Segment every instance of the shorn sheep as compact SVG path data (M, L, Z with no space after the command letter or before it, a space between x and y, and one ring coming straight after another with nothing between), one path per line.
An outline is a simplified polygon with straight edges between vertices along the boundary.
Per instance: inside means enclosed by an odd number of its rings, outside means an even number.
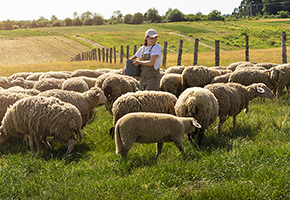
M220 76L221 74L218 70L209 68L204 66L188 66L190 67L186 67L182 73L183 85L185 89L191 87L203 87L211 82L212 79L217 76Z
M138 91L136 92L130 92L123 95L118 98L114 103L112 107L113 119L113 126L115 126L115 125L120 118L125 115L132 112L146 112L163 113L175 115L175 111L174 107L177 101L177 100L176 96L168 92L156 91ZM114 132L114 127L110 130L111 137L112 136L113 138Z
M40 139L52 136L63 146L68 146L66 154L67 156L72 150L77 139L77 138L82 139L81 124L81 115L77 108L71 104L63 102L58 99L53 97L50 98L35 96L33 97L29 97L18 101L11 107L7 111L2 121L2 124L0 128L0 144L2 143L11 136L28 137L32 155L34 152L34 139L37 145L37 151L39 155L41 153L40 144Z
M195 134L198 134L198 138L197 143L200 147L202 139L204 135L204 131L215 121L218 115L218 111L219 107L218 105L218 101L212 92L206 89L199 87L192 87L186 89L179 97L176 103L175 108L176 115L180 117L191 117L196 118L197 122L201 124L202 128L194 133L188 133L188 139L191 143Z
M192 132L201 127L198 123L194 118L184 117L177 117L169 114L153 113L148 113L130 113L124 116L117 122L116 127L115 144L116 142L116 154L121 154L121 156L127 158L128 151L130 150L134 143L157 143L156 148L157 146L156 158L160 155L163 147L164 142L174 142L175 146L183 153L183 138L184 134Z
M50 90L40 93L39 96L50 97L55 97L65 102L67 102L72 104L78 108L81 114L82 118L82 123L81 128L85 127L88 122L90 121L93 116L94 112L94 108L98 106L98 105L106 102L106 98L103 93L101 89L96 87L94 87L89 90L85 92L81 93L72 91L68 91L59 89Z
M233 128L236 124L236 117L245 107L245 113L249 112L249 101L257 97L261 97L266 98L273 99L274 95L270 89L263 83L255 83L248 86L244 86L240 84L236 83L216 83L205 86L205 90L206 89L210 90L215 96L218 100L219 106L219 117L218 132L220 135L222 125L230 115L233 117Z

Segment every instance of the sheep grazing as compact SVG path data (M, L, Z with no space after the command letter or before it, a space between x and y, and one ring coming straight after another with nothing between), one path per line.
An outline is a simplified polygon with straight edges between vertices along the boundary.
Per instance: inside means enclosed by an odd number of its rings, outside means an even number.
M96 78L103 74L103 72L99 72L95 70L83 69L79 69L77 70L76 70L71 73L71 77L75 77L84 76L94 78Z
M228 65L227 69L233 71L235 71L236 67L242 64L250 64L248 65L254 64L258 64L254 62L240 61L241 62L236 62L232 63L229 65Z
M113 121L113 127L110 131L110 134L113 138L114 134L114 127L118 120L123 116L129 113L134 112L146 112L163 113L175 115L175 111L174 107L177 101L176 96L168 92L156 91L139 91L135 92L131 92L124 94L117 99L114 103L112 107Z
M215 69L213 69L203 66L190 66L185 68L182 74L183 84L184 88L195 87L203 87L208 84L209 84L214 77L219 76L221 75L219 71Z
M257 97L261 97L266 98L273 99L274 95L268 87L263 83L255 83L248 86L244 86L240 84L236 83L214 83L216 84L211 84L204 87L206 89L210 90L215 96L218 100L219 106L219 117L218 132L220 135L222 125L230 115L233 117L233 128L236 124L236 117L245 107L245 113L249 112L249 101Z
M198 134L198 146L200 146L202 139L204 135L204 131L215 121L218 115L218 111L219 107L218 105L218 101L212 92L206 89L198 87L192 87L186 89L179 97L176 103L175 108L176 115L180 117L191 117L196 118L197 122L201 124L202 128L194 133L188 133L188 139L191 143L194 138L194 134Z
M89 90L88 83L87 85L86 81L80 78L76 77L72 78L70 78L64 81L62 85L62 88L60 89L74 91L78 92L82 92L81 93Z
M114 75L116 76L111 76L106 78L103 83L102 85L102 89L107 99L106 107L111 113L111 109L113 104L116 100L119 97L123 94L127 93L128 92L134 92L138 91L137 85L133 80L133 78L128 78L127 76L121 75Z
M288 88L290 85L290 64L283 64L269 69L268 71L271 73L270 78L270 79L274 79L277 80L277 86L274 91L276 94L277 98L281 97L280 96L280 94L285 87L286 87L287 93L288 96L289 94L289 88Z
M61 89L63 81L64 81L63 79L49 78L43 78L45 79L41 79L35 83L33 88L38 90L42 92L47 90L56 89Z
M4 88L2 89L6 89L12 86L11 85L11 84L7 77L0 77L0 87Z
M177 117L169 114L153 113L149 113L146 112L142 113L130 113L124 116L117 122L116 127L116 134L115 138L116 148L116 154L121 154L122 157L127 158L128 151L130 150L134 143L157 143L157 147L156 158L160 155L163 147L164 142L173 142L179 150L183 153L183 138L184 134L192 132L201 127L194 118L184 117Z
M3 89L5 90L0 90L0 125L2 120L8 108L13 105L13 104L19 100L30 96L22 93L18 93L10 92L9 90Z
M275 67L279 64L273 63L258 63L256 64L252 67L262 67L266 69L269 69L273 67Z
M38 95L40 92L39 90L35 89L25 89L19 86L13 86L15 87L11 87L7 89L7 91L17 93L28 94L26 95L34 96Z
M233 72L229 78L229 82L234 83L239 83L246 86L250 85L254 83L262 83L266 84L266 86L272 90L276 88L277 82L278 76L277 76L274 78L270 78L271 72L275 68L271 68L271 70L253 70L248 69L244 70L240 70Z
M180 74L166 74L161 78L160 83L160 91L170 92L171 93L178 97L183 91L184 90L183 86L182 75Z
M77 108L71 104L63 102L56 98L50 98L36 96L32 97L28 97L18 101L11 107L7 111L3 119L2 124L0 127L0 144L2 143L11 136L28 137L32 155L34 152L34 138L37 145L37 151L39 155L41 153L40 144L40 139L52 136L63 146L68 146L66 154L67 156L73 148L77 138L82 139L81 124L81 115ZM74 133L78 136L76 138Z
M89 89L95 86L96 80L98 79L94 78L82 76L77 77L83 80L87 83Z
M82 117L82 121L81 128L85 127L88 122L90 121L93 116L94 112L94 108L98 106L99 104L106 103L106 98L103 93L101 89L96 87L94 87L89 90L82 93L77 92L58 89L49 90L41 93L40 92L39 96L50 97L55 97L65 102L71 103L72 104L77 107L80 112Z
M44 74L44 72L36 72L34 73L33 73L26 78L26 80L34 81L38 81L40 76Z
M187 67L183 66L172 66L170 67L165 70L165 74L174 73L178 74L182 74L183 70Z
M15 80L20 77L24 79L25 79L33 73L31 72L21 72L13 74L9 77L9 80Z
M226 73L228 74L224 74L219 76L214 77L211 81L210 84L217 83L227 83L229 79L229 78L232 73Z
M10 82L10 87L19 86L26 89L28 88L28 86L25 81L24 78L20 77L17 77L17 78L11 81Z

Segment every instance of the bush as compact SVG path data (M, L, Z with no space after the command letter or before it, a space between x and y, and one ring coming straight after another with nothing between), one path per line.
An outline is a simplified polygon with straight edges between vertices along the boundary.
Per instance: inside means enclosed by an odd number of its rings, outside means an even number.
M83 25L82 22L79 18L75 18L73 21L73 26L82 26Z
M85 19L83 24L86 26L89 26L93 25L93 20L94 19L89 18Z

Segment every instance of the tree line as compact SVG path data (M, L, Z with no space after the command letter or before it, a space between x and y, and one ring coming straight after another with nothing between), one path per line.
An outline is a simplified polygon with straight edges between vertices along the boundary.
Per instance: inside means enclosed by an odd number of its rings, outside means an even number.
M46 19L42 15L39 19L30 21L26 20L15 21L13 20L7 20L0 22L0 30L8 30L24 28L52 27L69 26L89 26L93 25L116 24L135 24L160 23L186 21L218 21L233 20L249 18L286 18L290 17L290 1L284 0L242 0L240 6L234 9L231 14L221 15L221 11L215 10L211 11L208 15L205 15L200 12L193 14L185 14L180 11L181 10L169 8L165 14L166 15L160 15L154 7L149 9L143 14L139 12L132 14L123 15L120 10L114 11L110 19L105 19L101 14L93 13L89 11L85 12L80 15L76 12L73 13L73 18L68 17L63 20L58 19L56 15L52 15L50 19Z

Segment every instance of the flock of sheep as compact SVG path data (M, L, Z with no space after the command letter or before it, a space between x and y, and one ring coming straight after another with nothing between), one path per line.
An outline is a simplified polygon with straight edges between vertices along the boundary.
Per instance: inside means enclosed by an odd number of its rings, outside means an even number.
M74 146L75 142L83 138L82 130L92 118L96 107L103 103L113 116L113 121L110 133L116 144L116 153L126 158L129 151L134 143L157 143L157 149L156 158L160 155L164 142L173 142L183 153L183 135L187 134L189 142L193 142L194 136L197 135L197 144L201 145L205 130L219 118L218 133L222 133L222 125L229 116L233 116L233 127L236 123L236 117L244 108L246 114L249 110L249 101L257 97L272 99L281 95L281 91L285 88L289 94L290 78L290 64L285 64L242 62L235 62L226 67L184 66L174 66L162 71L162 77L160 81L160 91L139 91L139 77L133 77L122 74L122 70L104 69L91 70L87 69L80 69L72 72L62 71L29 73L23 72L14 74L9 77L0 77L0 140L0 144L11 136L19 136L27 139L32 153L34 153L34 143L36 143L38 155L41 153L40 141L51 147L48 138L51 138L67 148L66 156L70 154Z

